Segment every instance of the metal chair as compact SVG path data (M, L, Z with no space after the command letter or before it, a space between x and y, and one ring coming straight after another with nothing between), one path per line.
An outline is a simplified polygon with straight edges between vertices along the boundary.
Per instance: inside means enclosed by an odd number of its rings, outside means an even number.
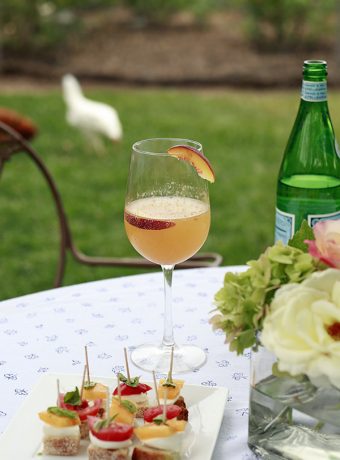
M157 265L142 258L123 257L121 258L109 258L88 256L78 250L73 241L70 228L59 191L51 174L42 160L30 143L26 140L16 131L6 124L0 121L0 175L6 161L10 160L11 156L17 153L26 153L35 164L44 177L49 188L55 203L60 233L59 258L54 283L54 287L61 286L65 269L67 253L70 253L75 260L82 264L96 266L107 266L141 268L155 268ZM222 255L215 253L209 252L207 253L198 253L189 260L178 265L179 268L187 268L210 267L219 266L222 262Z

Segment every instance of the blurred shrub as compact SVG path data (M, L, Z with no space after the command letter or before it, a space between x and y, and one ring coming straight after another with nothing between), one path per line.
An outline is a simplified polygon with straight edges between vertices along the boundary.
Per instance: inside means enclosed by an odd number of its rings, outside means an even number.
M111 5L115 3L115 0L4 0L0 0L0 18L1 42L4 54L11 53L23 55L32 54L50 54L58 50L72 34L79 32L81 22L77 12L82 9L91 7Z
M208 13L214 10L220 6L221 0L121 0L121 4L133 10L135 14L145 21L145 23L162 24L172 15L181 11L187 11L192 12L198 21L203 21Z
M298 47L306 47L320 44L329 38L333 25L331 19L331 13L335 11L335 4L336 0L243 0L248 22L248 31L249 37L252 41L259 49L280 50L296 49Z
M143 25L151 24L164 24L171 15L183 10L190 11L198 21L204 21L207 13L219 7L225 0L0 0L0 36L2 49L5 57L9 55L24 55L55 56L57 51L62 49L66 41L72 37L79 38L79 34L83 30L82 13L88 13L92 10L119 5L129 8L138 19L139 23Z

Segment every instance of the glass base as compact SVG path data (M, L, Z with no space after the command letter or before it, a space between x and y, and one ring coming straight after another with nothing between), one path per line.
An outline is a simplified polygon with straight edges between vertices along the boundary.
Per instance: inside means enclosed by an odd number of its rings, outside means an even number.
M163 373L167 374L170 368L171 352L171 347L169 346L146 344L138 347L131 352L131 360L134 365L145 371ZM173 368L173 373L176 374L190 372L203 366L207 359L205 352L201 349L195 346L190 345L178 346L174 345Z

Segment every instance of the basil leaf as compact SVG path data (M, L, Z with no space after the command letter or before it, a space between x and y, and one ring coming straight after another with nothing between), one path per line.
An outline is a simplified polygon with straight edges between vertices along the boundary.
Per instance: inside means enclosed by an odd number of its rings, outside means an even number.
M58 416L66 417L71 419L75 419L78 417L77 413L66 409L64 409L57 407L48 407L47 412L51 413Z
M99 421L95 422L94 427L95 431L99 431L110 426L110 425L114 420L117 416L119 414L116 414L111 417L101 420L97 420Z
M84 383L84 389L91 389L95 387L96 386L96 382L90 381L88 381Z
M176 388L176 384L166 381L162 384L163 387L167 387Z
M177 388L176 387L176 383L175 385L169 371L166 381L162 384L162 386L167 387Z
M122 374L123 373L118 373L118 375L119 381L120 381L131 387L137 387L139 384L140 377L136 377L132 378L129 379Z
M64 402L71 405L76 406L78 406L82 404L81 398L78 387L76 387L76 388L74 391L68 392L64 395Z
M133 387L137 387L139 384L140 377L135 377L131 379L127 382L127 384L128 386Z
M118 377L119 381L124 382L122 383L127 383L128 380L127 377L125 377L122 373L118 373Z
M132 402L128 400L124 400L124 398L121 402L121 405L125 408L131 413L134 414L137 410L136 405Z
M158 416L153 419L153 423L157 424L155 425L160 425L165 423L165 421L163 417L164 416Z

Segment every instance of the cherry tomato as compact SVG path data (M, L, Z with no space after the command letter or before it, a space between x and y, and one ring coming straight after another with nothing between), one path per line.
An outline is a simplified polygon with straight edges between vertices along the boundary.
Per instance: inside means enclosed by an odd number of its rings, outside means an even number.
M64 402L64 395L60 395L60 407L77 412L81 421L87 420L87 416L96 416L101 408L102 401L101 399L97 399L93 401L93 405L89 405L88 401L86 400L82 400L82 404L80 405L72 405Z
M151 407L147 409L144 413L144 418L145 422L147 422L151 423L155 417L159 416L163 414L163 406L158 406L154 407ZM179 406L175 405L168 405L166 408L166 415L167 419L172 419L176 417L180 414L182 410Z
M139 394L145 393L152 389L149 385L141 383L139 383L137 387L130 386L124 383L120 383L121 393L121 394L125 396ZM118 393L118 388L116 388L113 393L115 395L119 394Z
M97 421L103 421L99 417L88 416L87 421L88 419L88 424L91 432L96 438L105 441L112 441L116 442L128 440L132 436L133 432L133 426L129 425L112 421L109 426L101 429L98 431L95 430L94 426Z

